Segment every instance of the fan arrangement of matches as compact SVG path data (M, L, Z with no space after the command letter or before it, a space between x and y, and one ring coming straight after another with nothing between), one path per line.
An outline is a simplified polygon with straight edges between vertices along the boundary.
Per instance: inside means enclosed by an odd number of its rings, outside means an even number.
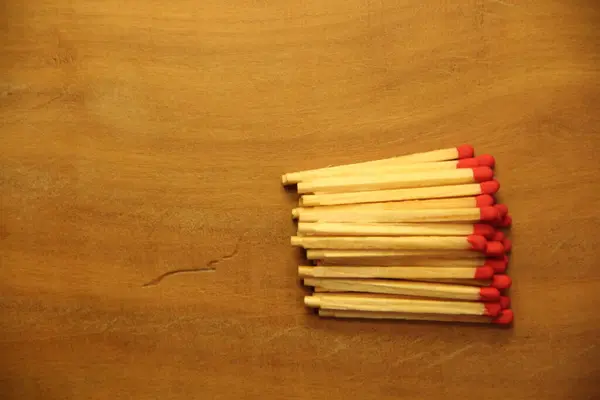
M296 185L301 197L292 214L298 221L298 234L291 238L291 244L307 249L307 257L314 265L298 266L298 272L305 285L314 288L314 294L305 297L304 303L325 317L449 321L509 325L513 319L509 298L501 292L511 286L511 280L505 273L512 244L499 229L511 226L511 218L505 205L495 203L494 195L501 185L494 178L495 159L491 155L474 156L473 146L463 145L458 147L365 162L284 174L282 180L284 185Z

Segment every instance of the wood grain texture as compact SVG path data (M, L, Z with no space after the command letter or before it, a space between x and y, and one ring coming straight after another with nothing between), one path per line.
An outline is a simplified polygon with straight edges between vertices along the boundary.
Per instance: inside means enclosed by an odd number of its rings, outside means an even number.
M591 399L599 396L600 272L598 266L600 105L600 8L594 0L331 1L291 0L285 2L227 1L4 0L0 5L0 197L0 397L4 399L342 399L442 399L453 398L522 399ZM289 215L297 197L280 186L281 173L452 146L465 142L497 157L502 194L514 217L514 255L510 268L516 324L512 330L444 324L321 320L305 310L296 274L301 252L288 246L295 229Z

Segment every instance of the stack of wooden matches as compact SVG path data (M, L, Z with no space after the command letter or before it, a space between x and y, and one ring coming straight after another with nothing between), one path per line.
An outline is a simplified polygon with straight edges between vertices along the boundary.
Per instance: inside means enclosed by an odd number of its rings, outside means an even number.
M494 158L489 155L475 157L472 145L463 146L378 160L285 174L282 178L284 185L296 185L300 194L299 207L291 212L298 221L298 235L291 238L291 244L307 249L307 257L314 265L299 266L298 272L305 285L314 288L314 293L303 300L308 307L317 308L320 317L423 320L486 323L506 325L513 321L509 298L501 292L511 286L511 280L505 273L512 244L499 229L510 226L511 218L505 205L495 203L494 195L501 185L494 178Z

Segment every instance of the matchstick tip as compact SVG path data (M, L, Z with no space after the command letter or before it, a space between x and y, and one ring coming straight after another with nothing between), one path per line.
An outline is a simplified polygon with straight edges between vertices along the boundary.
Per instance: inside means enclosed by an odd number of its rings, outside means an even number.
M507 289L511 287L512 283L512 281L510 277L506 275L502 274L498 275L494 275L492 279L492 283L491 286L496 288L499 289Z
M471 245L471 250L477 251L481 251L482 252L486 250L487 244L487 239L485 239L485 237L478 235L469 235L467 238L468 243Z
M485 254L491 256L499 256L503 255L505 250L503 245L501 242L493 241L488 241L487 244L485 251Z
M464 158L466 159L462 159L458 160L456 168L473 168L478 167L480 166L479 161L475 158Z
M502 227L508 227L512 225L512 217L508 214L507 213L497 224L497 226Z
M483 207L490 206L494 205L495 201L494 197L488 194L484 194L476 196L476 206L479 207Z
M513 311L509 309L507 309L501 311L498 317L493 320L492 319L492 323L502 325L509 325L513 322L514 316Z
M482 207L478 210L480 210L480 220L483 221L497 221L499 218L499 213L497 209L492 206L488 206L486 207Z
M502 310L500 303L496 302L492 302L494 303L483 303L484 305L484 315L492 316L495 317L499 315Z
M498 241L502 242L505 238L505 234L501 231L496 231L492 240L497 241Z
M489 167L485 166L480 166L482 167L477 167L473 168L473 177L474 181L480 183L490 181L494 178L494 174L493 170Z
M456 148L458 153L458 158L461 159L469 158L473 158L475 153L473 146L466 144L459 146Z
M281 178L282 182L283 185L287 185L289 183L288 179L287 174L283 174Z
M502 273L506 271L508 262L508 257L505 256L504 258L500 259L488 259L485 261L485 265L491 267L494 271L496 273Z
M488 154L484 154L486 155L481 155L474 158L478 161L478 166L486 166L492 168L494 168L495 164L495 158Z
M503 310L504 309L509 309L511 305L511 301L510 297L506 296L500 296L500 304Z
M491 239L495 236L496 230L491 225L487 224L474 224L473 233L474 235L478 235L483 236L487 239Z
M502 240L503 247L504 245L505 252L511 252L512 248L512 242L510 239L506 238Z
M304 304L308 307L315 308L319 307L320 303L318 298L315 296L305 296L304 299Z
M504 204L497 204L493 206L498 210L501 219L505 217L508 213L508 207Z
M479 280L486 280L491 279L494 275L494 270L492 267L488 266L484 266L482 267L477 267L475 270L474 279Z
M485 301L499 301L501 298L500 292L497 288L489 287L482 287L479 292L480 300Z
M494 179L494 180L483 182L480 185L480 189L482 194L493 194L499 191L500 187L500 185L498 181Z
M292 209L292 217L293 219L297 219L299 216L299 210L297 208L293 208L295 209Z

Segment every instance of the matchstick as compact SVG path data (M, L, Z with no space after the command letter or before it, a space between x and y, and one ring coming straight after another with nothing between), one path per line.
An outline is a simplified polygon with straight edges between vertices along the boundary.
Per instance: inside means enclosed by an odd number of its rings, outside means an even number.
M430 223L419 223L392 224L374 223L341 223L319 222L300 222L298 225L298 234L303 235L326 236L458 236L479 235L483 236L487 239L492 239L496 231L491 225L485 224Z
M474 148L468 144L456 147L437 150L427 152L419 153L365 162L308 170L286 174L282 176L282 181L284 185L294 184L307 179L326 176L330 176L337 173L345 173L349 172L377 166L403 165L410 164L445 161L468 158L472 158L474 154Z
M514 318L513 311L509 309L503 309L497 317L479 316L474 316L434 314L395 313L393 312L380 312L337 310L331 310L322 308L318 310L318 316L323 317L353 319L377 319L431 321L465 323L489 324L508 325L512 323Z
M349 192L383 190L407 188L430 187L484 182L492 180L494 175L492 168L487 167L475 167L477 168L447 170L421 171L398 174L376 174L338 177L313 180L298 183L297 188L300 194L308 193Z
M488 266L476 267L436 267L414 266L298 266L298 276L303 277L330 278L376 278L399 279L465 279L488 280L494 276L494 272L493 268Z
M500 302L501 298L499 290L492 287L477 287L448 284L441 284L375 279L337 279L307 278L303 280L305 286L319 287L321 289L348 292L378 293L427 298L437 298L472 301L485 301Z
M427 249L434 250L470 250L482 252L488 255L499 255L505 253L502 244L498 242L488 242L483 236L471 235L466 237L436 236L427 236L419 237L415 236L399 237L311 237L295 236L290 239L293 246L299 246L309 249L342 249L367 250L371 249L376 250L423 250Z
M282 176L282 184L289 185L304 181L335 177L368 175L399 174L420 171L447 170L465 168L474 168L483 166L493 168L495 164L495 159L490 155L483 155L475 157L449 161L431 162L427 162L404 164L393 163L387 164L377 164L360 167L336 169L325 169L321 172L312 174L302 179L298 180L296 173L286 174Z
M299 217L299 222L358 222L381 223L422 222L462 222L493 221L497 219L498 215L498 211L493 207L482 207L480 208L436 209L416 209L394 210L379 210L333 211L329 213L314 213L310 211L303 212Z
M442 250L352 250L330 249L307 249L307 259L311 260L334 259L360 259L383 258L428 257L449 259L468 258L477 258L481 259L485 258L482 254L470 251Z
M426 313L460 315L480 315L497 316L501 310L501 305L497 302L476 302L454 301L426 300L401 299L397 298L377 298L362 294L355 294L317 293L310 296L305 296L304 301L305 305L312 308L321 308L337 310L375 311L382 312Z
M317 266L365 266L369 265L384 266L422 266L443 268L462 267L481 267L485 266L493 268L495 274L501 274L506 271L508 262L508 257L492 258L476 257L478 258L432 258L429 256L414 256L416 257L393 258L378 258L338 259L327 259L317 260Z
M301 197L299 202L302 207L367 203L372 203L398 201L413 200L446 198L472 196L484 194L494 194L499 190L500 186L497 180L485 181L487 182L456 185L427 187L415 188L356 192L340 193L332 193L305 195Z
M483 287L494 287L498 289L502 290L510 288L512 284L512 280L508 275L502 274L498 274L493 276L491 280L458 279L416 279L419 281L431 282L456 284L476 286Z
M292 209L292 216L295 220L304 212L318 213L325 214L334 211L356 211L372 209L379 210L423 209L469 208L484 207L494 205L495 200L491 195L484 194L477 196L452 198L444 199L420 200L392 202L376 203L367 203L331 206L311 207L305 208L301 207Z

